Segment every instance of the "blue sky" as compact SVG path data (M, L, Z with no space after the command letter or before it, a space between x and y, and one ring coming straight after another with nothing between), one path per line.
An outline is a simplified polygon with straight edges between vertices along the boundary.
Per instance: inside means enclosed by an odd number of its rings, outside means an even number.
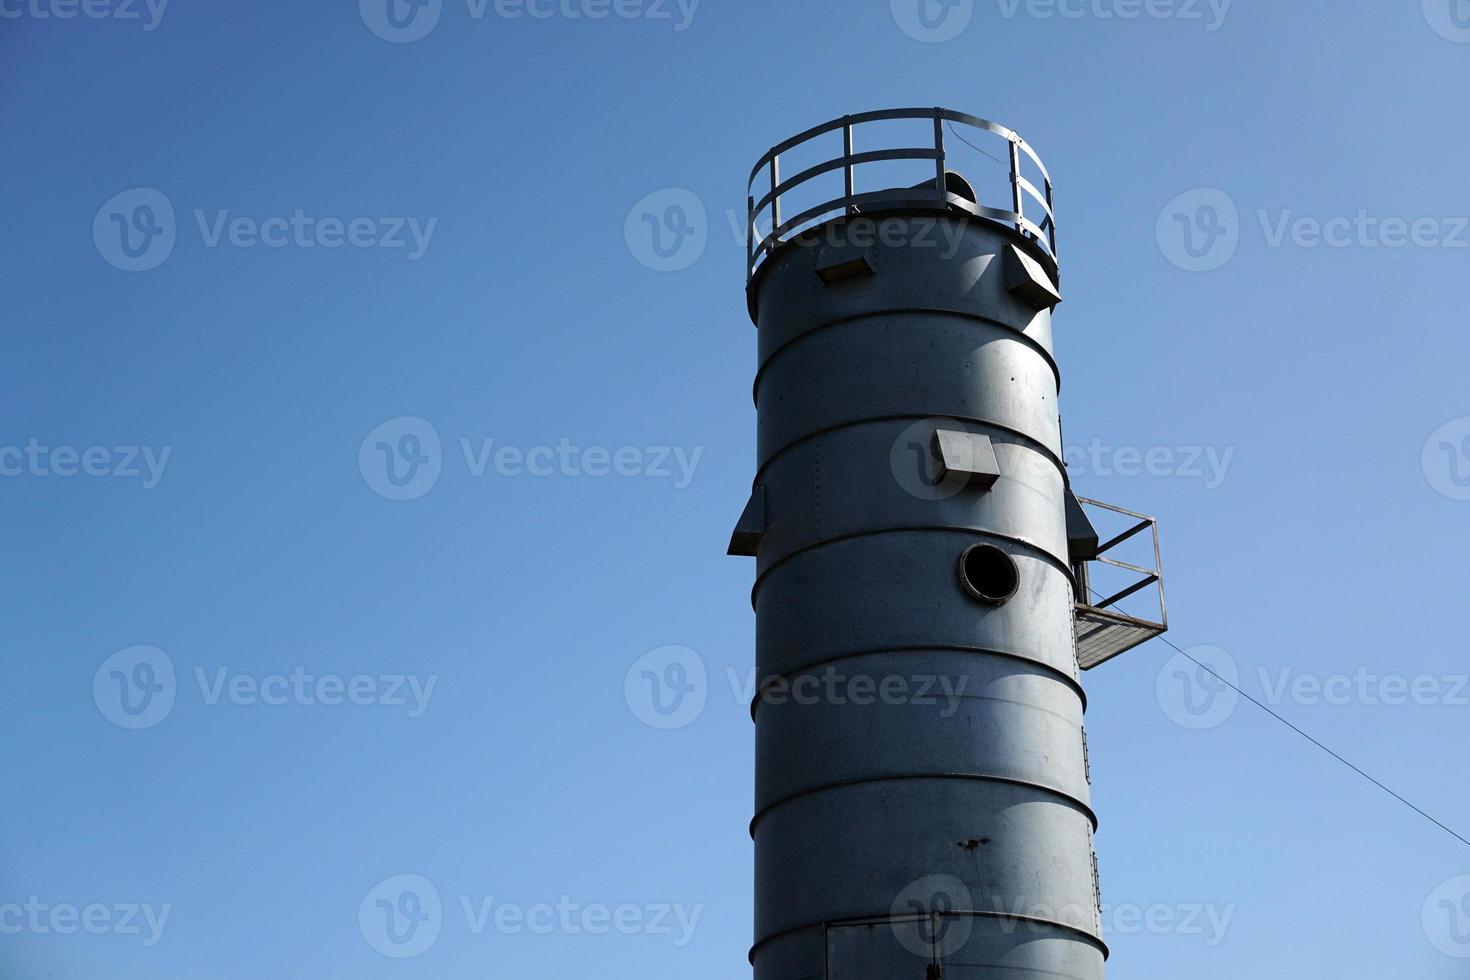
M842 113L902 105L945 105L1012 125L1038 149L1055 178L1065 301L1056 316L1069 459L1079 492L1160 516L1173 641L1236 675L1242 688L1464 833L1470 798L1459 759L1470 725L1464 606L1470 499L1470 418L1464 95L1470 76L1470 3L1130 0L912 0L506 2L198 4L0 0L0 115L5 131L5 324L0 376L6 683L0 690L9 804L0 809L0 974L28 978L741 977L750 936L752 729L738 690L752 663L751 564L722 553L753 474L755 334L744 311L741 220L748 168L775 141ZM1470 968L1470 852L1245 702L1205 689L1157 641L1089 674L1089 732L1114 977L1464 976ZM641 705L629 669L670 645L704 669L697 709L672 720ZM373 930L378 900L408 892L440 902L394 908L433 921L416 956Z

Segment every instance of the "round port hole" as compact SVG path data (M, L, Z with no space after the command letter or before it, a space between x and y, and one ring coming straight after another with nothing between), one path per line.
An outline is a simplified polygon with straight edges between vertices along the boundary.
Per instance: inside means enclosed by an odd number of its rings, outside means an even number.
M975 544L966 549L960 557L958 569L960 582L967 593L976 599L987 604L1000 605L1013 597L1019 587L1019 570L1013 559L1001 549L989 544Z

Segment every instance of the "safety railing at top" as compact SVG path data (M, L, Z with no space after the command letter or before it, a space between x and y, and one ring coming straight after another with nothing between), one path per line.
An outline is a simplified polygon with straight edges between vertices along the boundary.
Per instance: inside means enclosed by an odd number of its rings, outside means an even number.
M991 121L943 108L903 108L848 115L807 130L770 149L753 168L748 185L747 283L767 256L783 243L791 232L811 222L841 213L851 216L867 210L881 210L884 205L955 207L974 215L1014 226L1056 262L1056 235L1051 177L1036 152L1015 132ZM971 201L946 189L945 123L964 125L999 137L1008 142L1012 209L993 208ZM857 192L857 169L864 164L903 160L933 160L936 178L932 187ZM854 129L866 122L931 119L933 123L933 145L854 152ZM843 141L843 154L782 180L781 156L815 138L841 130ZM844 194L791 216L783 215L782 197L812 179L839 170L844 174ZM1044 184L1040 189L1022 174L1022 152L1035 164ZM1026 214L1028 196L1041 213L1041 221L1032 221ZM760 197L756 198L756 180L768 170L768 186ZM769 208L771 232L762 236L758 226Z

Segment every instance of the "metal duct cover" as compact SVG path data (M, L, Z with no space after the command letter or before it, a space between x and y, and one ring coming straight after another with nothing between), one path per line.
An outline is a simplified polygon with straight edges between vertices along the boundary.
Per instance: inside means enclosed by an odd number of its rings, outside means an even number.
M937 455L943 469L943 477L952 473L965 477L971 486L988 490L1000 476L1000 468L990 437L983 434L945 429L938 429L935 435Z

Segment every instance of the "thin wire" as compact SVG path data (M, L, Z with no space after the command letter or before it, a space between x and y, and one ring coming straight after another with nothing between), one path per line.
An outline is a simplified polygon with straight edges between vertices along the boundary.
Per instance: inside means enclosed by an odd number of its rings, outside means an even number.
M1365 779L1462 843L1470 847L1470 841L1424 810L1327 746L1257 699L1223 677L1210 667L1186 652L1164 636L1158 635L1158 639L1229 687L1287 727ZM1101 594L1091 589L1098 598L1102 598Z
M962 135L954 126L952 122L946 121L946 124L953 135L968 146L998 163L1004 165L1009 166L1006 162L997 157L971 142Z

